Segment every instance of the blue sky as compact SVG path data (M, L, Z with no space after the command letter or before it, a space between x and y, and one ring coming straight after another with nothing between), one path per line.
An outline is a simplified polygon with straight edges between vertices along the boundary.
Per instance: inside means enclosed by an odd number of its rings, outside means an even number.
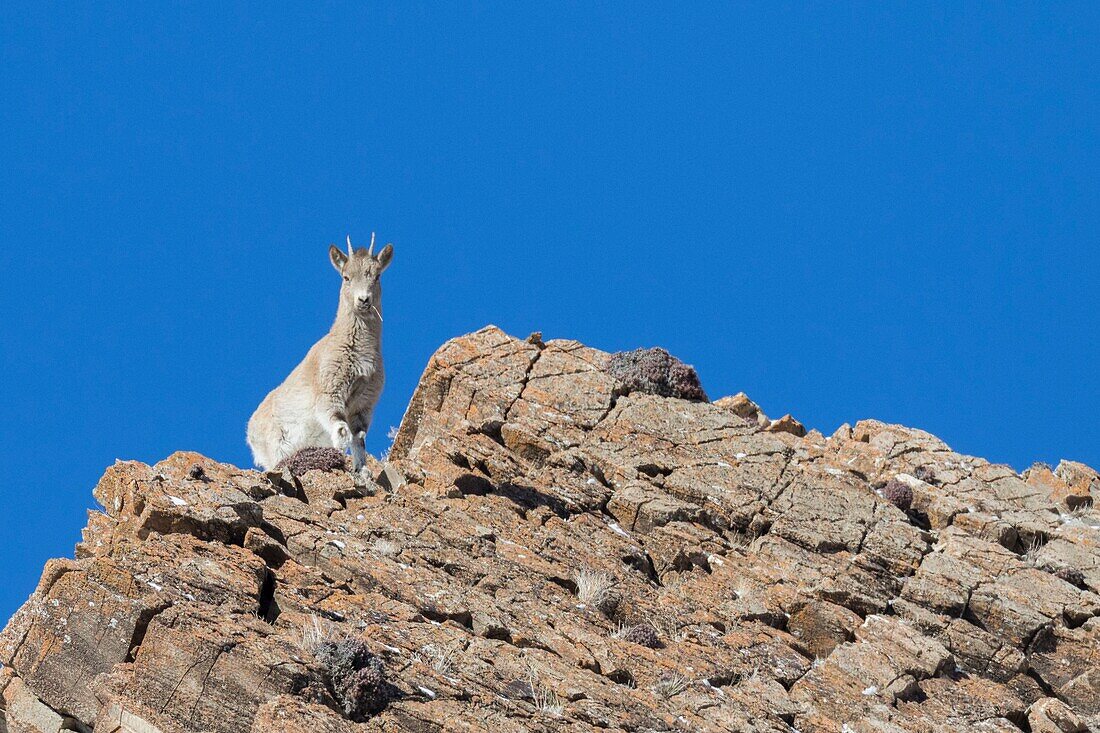
M774 416L788 412L829 434L840 423L869 416L926 428L959 450L1017 467L1066 457L1100 465L1098 283L1100 7L1094 3L667 4L496 4L269 7L228 2L187 4L2 4L0 10L0 456L0 619L31 592L47 557L71 555L97 478L116 457L155 461L180 448L247 466L244 426L254 407L329 326L339 283L326 258L326 246L348 234L363 244L374 229L397 250L384 285L387 384L367 446L383 451L429 355L443 340L492 322L521 337L534 330L611 350L661 344L698 368L712 398L744 390Z

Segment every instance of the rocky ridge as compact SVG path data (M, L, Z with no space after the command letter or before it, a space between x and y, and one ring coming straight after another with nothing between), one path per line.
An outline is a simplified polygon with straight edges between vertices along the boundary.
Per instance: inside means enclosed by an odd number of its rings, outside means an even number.
M1100 479L1096 471L1074 462L1016 471L956 452L927 432L872 421L844 426L828 438L789 417L771 421L744 394L707 403L700 387L690 400L633 390L609 370L609 355L572 341L519 340L491 327L446 343L429 361L386 463L373 463L369 480L338 469L257 473L181 452L153 466L122 461L108 469L93 492L104 511L91 513L75 558L49 561L37 589L0 636L0 733L97 733L439 731L846 731L868 733L963 731L1100 731ZM663 389L691 375L662 357L648 362L669 370Z

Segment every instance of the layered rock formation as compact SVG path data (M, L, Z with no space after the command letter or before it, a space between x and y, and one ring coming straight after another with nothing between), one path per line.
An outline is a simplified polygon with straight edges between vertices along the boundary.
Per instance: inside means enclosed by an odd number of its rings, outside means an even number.
M689 399L645 393L644 384L697 389L683 368L665 359L620 359L612 377L608 355L572 341L518 340L491 327L450 342L432 356L386 463L371 466L372 481L337 470L260 474L181 452L154 466L122 461L109 469L94 491L104 511L92 513L74 560L50 561L37 589L0 636L0 732L134 732L661 731L1100 731L1100 514L1091 508L1100 493L1100 476L1083 465L1036 466L1024 473L960 454L922 431L867 420L825 437L788 417L771 421L744 395L707 403L701 389ZM669 372L632 381L620 372L634 362Z

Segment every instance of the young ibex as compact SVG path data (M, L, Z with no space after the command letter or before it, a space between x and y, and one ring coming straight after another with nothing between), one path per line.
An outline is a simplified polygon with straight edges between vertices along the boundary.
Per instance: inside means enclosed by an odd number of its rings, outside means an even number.
M351 451L355 470L363 469L366 458L364 440L376 403L383 388L384 376L381 348L381 329L382 325L380 276L392 260L393 248L389 243L375 257L373 233L370 249L353 249L349 237L347 255L334 245L329 247L330 260L343 279L336 319L329 332L311 348L305 358L290 374L282 384L267 395L248 422L247 439L257 465L269 470L303 448L319 446Z

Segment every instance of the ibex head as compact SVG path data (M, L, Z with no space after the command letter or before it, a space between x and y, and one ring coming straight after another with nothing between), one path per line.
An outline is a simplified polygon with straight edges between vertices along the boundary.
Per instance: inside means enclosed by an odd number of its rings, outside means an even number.
M334 245L330 245L329 256L334 267L342 275L341 299L346 307L361 317L365 317L372 314L381 319L379 306L381 298L380 276L390 263L393 253L393 244L386 244L378 254L374 255L374 234L372 233L370 249L353 248L348 235L347 242L347 254Z

